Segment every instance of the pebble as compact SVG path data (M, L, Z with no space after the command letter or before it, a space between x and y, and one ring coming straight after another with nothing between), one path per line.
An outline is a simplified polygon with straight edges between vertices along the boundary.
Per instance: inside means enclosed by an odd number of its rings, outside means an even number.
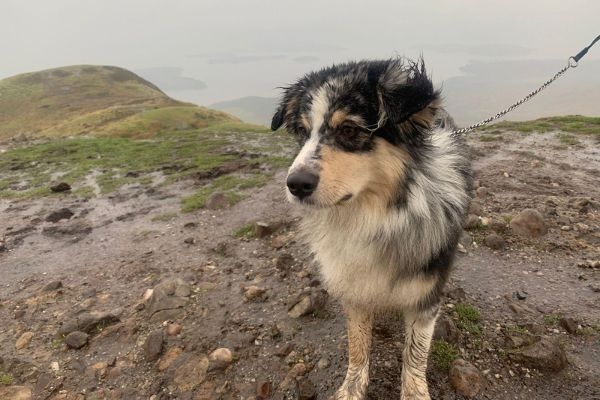
M314 288L308 293L303 293L300 297L296 302L292 302L292 306L288 309L288 315L292 318L300 318L300 317L311 313L323 308L327 301L327 294L324 290L314 289Z
M226 348L218 348L212 352L209 356L209 371L226 369L233 361L233 355L230 349Z
M272 383L270 381L264 380L258 380L256 388L256 392L257 396L261 399L266 399L270 397L273 389Z
M476 228L480 225L480 220L478 216L471 214L469 214L465 220L463 227L468 230Z
M500 250L504 248L505 246L505 242L503 238L497 234L493 233L488 235L487 235L484 240L484 244L488 247L494 250Z
M177 323L171 323L167 325L166 330L166 331L169 336L176 336L180 334L182 330L182 325Z
M317 368L323 370L323 369L327 369L330 365L330 361L328 358L324 357L323 357L319 359L317 363Z
M68 334L65 338L65 344L70 348L79 349L86 345L90 336L87 333L79 331L75 331Z
M183 392L191 390L198 386L205 380L209 365L209 359L205 356L191 356L175 370L174 374L173 383Z
M146 339L143 346L144 348L144 354L147 361L152 362L157 360L160 356L162 352L163 348L164 334L162 329L158 329L150 333Z
M178 357L183 353L183 349L180 347L170 347L161 358L158 364L158 370L163 371L169 368Z
M514 233L527 237L536 238L545 235L548 230L544 219L540 212L534 209L525 209L510 221L510 226Z
M577 331L578 325L576 321L572 318L568 317L562 317L559 322L560 324L567 332L571 334L575 334Z
M482 198L487 196L489 192L487 188L483 186L480 187L476 189L476 193L477 197Z
M53 291L59 289L63 287L63 285L61 281L57 280L58 281L52 281L45 285L42 291L45 292Z
M483 386L483 379L478 369L472 364L462 359L458 359L453 362L450 369L449 374L450 383L458 393L468 398L473 398L480 392Z
M254 300L260 297L262 298L265 293L266 293L266 289L256 286L249 286L244 289L244 295L247 300L250 301Z
M16 340L15 347L18 351L19 350L27 346L31 341L34 335L34 333L29 331L24 333Z

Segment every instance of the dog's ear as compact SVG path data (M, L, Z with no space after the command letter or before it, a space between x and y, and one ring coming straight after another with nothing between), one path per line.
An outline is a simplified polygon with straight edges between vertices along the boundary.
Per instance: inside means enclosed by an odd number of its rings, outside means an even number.
M284 103L282 102L278 107L272 119L271 124L271 130L274 131L278 129L283 125L284 121L285 112L286 112Z
M387 68L381 74L378 81L378 91L380 102L380 116L393 124L398 125L410 120L420 126L428 128L432 126L435 115L435 110L439 102L439 92L435 90L431 81L427 75L422 60L414 62L404 62L401 58L390 62Z

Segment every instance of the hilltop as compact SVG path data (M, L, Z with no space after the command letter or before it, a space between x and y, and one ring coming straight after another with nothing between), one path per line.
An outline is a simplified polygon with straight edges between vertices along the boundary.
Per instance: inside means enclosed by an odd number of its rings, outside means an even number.
M62 137L82 135L98 135L140 137L149 137L161 131L203 128L222 123L240 123L239 119L222 112L175 100L168 96L155 85L126 69L110 66L75 65L22 74L0 80L0 140L16 136L35 137Z

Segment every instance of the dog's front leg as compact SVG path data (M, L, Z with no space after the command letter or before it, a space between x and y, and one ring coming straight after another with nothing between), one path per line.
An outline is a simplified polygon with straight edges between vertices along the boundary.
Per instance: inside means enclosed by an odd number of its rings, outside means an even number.
M405 346L403 351L402 370L401 377L402 387L401 400L430 400L426 378L427 360L435 323L438 313L438 307L422 312L415 312L407 311L404 316L405 322Z
M369 356L372 338L373 313L357 307L349 305L345 305L345 309L347 321L348 347L348 355L349 363L347 373L344 381L342 385L329 400L363 400L366 394L369 377Z

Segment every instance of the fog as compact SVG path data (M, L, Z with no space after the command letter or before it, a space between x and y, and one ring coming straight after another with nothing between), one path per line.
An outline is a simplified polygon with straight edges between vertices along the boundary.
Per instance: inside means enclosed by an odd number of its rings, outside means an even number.
M278 97L279 88L311 69L352 59L423 56L434 80L440 85L451 79L469 75L468 65L503 63L497 65L519 65L518 78L510 74L477 74L477 80L490 79L485 84L491 87L530 75L532 82L548 78L539 70L539 61L556 63L556 70L600 33L600 2L593 0L516 0L485 2L479 0L429 1L319 1L179 0L175 1L141 0L114 1L64 0L44 1L2 0L0 7L0 78L25 72L72 64L93 64L116 65L131 69L152 80L172 96L205 105L246 96ZM590 73L590 67L600 65L587 60L600 60L600 44L582 61L580 67L598 86L600 73Z

